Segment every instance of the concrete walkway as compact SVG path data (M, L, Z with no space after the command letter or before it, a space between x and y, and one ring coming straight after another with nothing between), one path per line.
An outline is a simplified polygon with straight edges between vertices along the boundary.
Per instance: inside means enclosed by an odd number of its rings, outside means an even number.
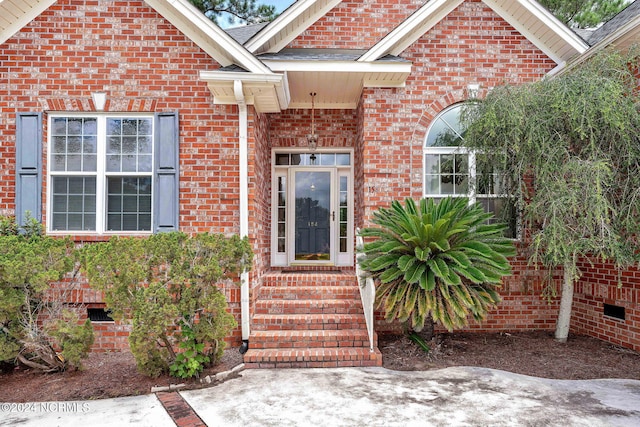
M194 426L198 425L219 426L477 426L640 426L640 380L609 380L566 381L535 378L490 369L457 367L431 371L400 372L379 368L248 370L240 372L240 376L217 386L198 390L104 400L23 404L0 404L0 426Z

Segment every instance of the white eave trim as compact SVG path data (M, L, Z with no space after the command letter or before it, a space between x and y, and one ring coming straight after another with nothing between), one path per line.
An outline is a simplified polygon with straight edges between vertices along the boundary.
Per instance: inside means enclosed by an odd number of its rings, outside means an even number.
M17 14L17 16L6 17L2 18L9 23L0 35L0 43L4 43L10 38L21 30L25 26L56 2L56 0L40 0L33 8L25 2L20 3L26 10L22 11L22 14ZM12 18L15 18L12 23Z
M589 47L581 38L537 2L529 0L509 0L510 2L519 4L538 19L564 42L574 50L576 55L584 53ZM532 33L520 22L516 20L501 7L496 0L484 0L482 1L504 19L537 47L558 64L565 62L571 58L560 57L557 52L552 51L545 43Z
M265 58L264 62L269 68L275 72L313 72L376 73L403 73L410 74L412 65L409 61L400 63L386 62L382 61L378 62L335 61L306 61L284 60L266 60Z
M340 0L298 0L245 44L246 49L252 53L278 52L285 47L305 30L342 1ZM319 4L321 6L314 11L313 8Z
M265 65L208 18L187 0L144 0L153 8L175 26L219 63L223 66L235 64L255 73L269 73L270 71ZM205 37L200 36L200 31Z
M256 99L248 92L256 88L262 88L267 93L272 92L277 100L277 104L280 111L287 109L291 100L288 78L286 73L272 73L262 74L242 72L210 71L200 71L200 80L207 82L210 87L221 86L234 87L241 81L244 92L244 99L246 104L256 106L257 111L260 111L260 105L256 105ZM214 102L220 104L237 104L237 93L232 97L228 97L215 99Z
M431 0L410 16L357 60L360 62L369 62L374 61L388 54L398 55L447 15L461 4L465 0Z

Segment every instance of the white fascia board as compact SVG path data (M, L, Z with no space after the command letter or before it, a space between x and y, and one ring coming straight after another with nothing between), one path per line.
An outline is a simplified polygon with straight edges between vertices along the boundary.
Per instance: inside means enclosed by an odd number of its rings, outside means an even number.
M174 25L206 51L224 67L234 63L252 72L261 73L269 73L270 71L265 65L208 18L187 0L145 0L145 2L155 9ZM207 40L203 41L210 46L202 46L197 42L197 38L193 31L189 31L191 26L195 26L207 36ZM210 45L215 46L216 52L211 52ZM186 21L181 21L181 17Z
M403 51L420 37L433 26L461 4L465 0L431 0L406 19L379 42L357 60L360 62L369 62L377 60L385 55L393 52L397 54ZM415 34L411 37L412 32L416 32L418 28L422 29L419 34ZM424 26L431 20L431 25Z
M291 101L291 95L289 86L288 75L286 71L282 75L282 84L276 86L276 92L281 109L284 110L288 108Z
M516 2L536 18L546 27L559 37L563 42L567 44L574 50L576 54L582 54L588 49L588 45L584 41L537 2L528 0L508 0L514 2ZM523 23L516 20L495 0L483 0L484 3L522 34L526 38L558 64L565 62L570 58L562 57L558 52L553 50L541 40L527 29Z
M373 72L380 73L410 73L412 65L410 62L395 63L387 62L367 62L345 61L298 61L276 60L263 60L268 67L275 72L322 72L369 73Z
M254 83L275 84L282 83L285 79L283 74L274 73L262 74L242 72L211 71L206 71L204 70L199 72L200 80L211 82L223 82L228 81L232 82L238 80L244 83Z
M11 14L15 16L15 20L9 19L10 24L4 29L0 35L0 43L4 43L10 38L18 32L25 26L56 2L56 0L42 0L37 2L36 6L32 7L26 2L21 2L22 8Z
M288 79L286 73L282 74L278 73L261 74L241 72L207 71L202 70L199 74L201 80L214 85L223 85L233 87L236 81L242 82L243 87L248 89L258 87L263 87L267 90L273 90L278 101L279 106L281 110L288 108L291 98L288 85ZM237 104L236 96L227 97L217 96L215 100L216 104ZM249 105L255 105L254 97L250 95L245 95L245 102Z
M273 21L246 43L245 47L252 53L278 52L329 11L342 1L340 0L299 0L295 2ZM304 15L319 4L321 5L315 11L307 16ZM287 27L291 30L287 34Z

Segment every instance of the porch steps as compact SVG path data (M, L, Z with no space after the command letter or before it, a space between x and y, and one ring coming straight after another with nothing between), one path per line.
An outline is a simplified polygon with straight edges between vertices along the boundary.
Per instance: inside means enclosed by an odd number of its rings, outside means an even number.
M376 346L371 353L356 277L353 271L296 271L270 273L265 276L255 304L248 350L244 356L245 368L292 368L315 367L380 366L383 358Z

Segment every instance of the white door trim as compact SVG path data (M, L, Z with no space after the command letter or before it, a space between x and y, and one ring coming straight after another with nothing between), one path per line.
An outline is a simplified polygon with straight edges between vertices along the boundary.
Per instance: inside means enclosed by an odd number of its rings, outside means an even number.
M335 148L319 149L310 154L309 149L287 148L272 149L271 216L271 266L307 265L320 265L353 266L355 240L354 219L354 156L353 149L347 148ZM295 172L302 170L332 171L332 190L331 211L336 216L331 218L331 252L330 260L308 261L295 260L295 205L294 194ZM319 155L344 154L349 154L349 165L315 165L307 164L312 153L320 159ZM344 194L346 190L346 235L345 237L345 220L342 221L342 237L341 234L341 218L340 214L341 178L346 179L347 189L342 191L344 200ZM280 158L289 156L288 161L292 161L295 154L297 164L276 165L276 154Z

